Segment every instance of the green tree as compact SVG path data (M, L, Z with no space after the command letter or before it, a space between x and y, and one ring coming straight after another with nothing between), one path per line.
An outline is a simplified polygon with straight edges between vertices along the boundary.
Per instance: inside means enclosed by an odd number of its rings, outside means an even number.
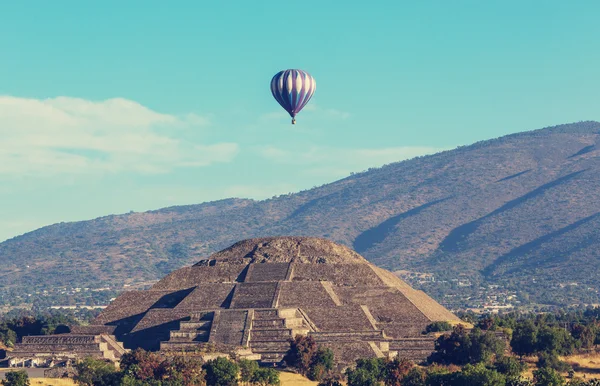
M497 371L505 375L509 378L514 379L519 378L520 374L526 369L527 365L516 358L511 356L505 356L500 358L495 362L494 366Z
M254 374L259 368L258 362L250 360L245 359L241 359L237 362L240 369L240 380L245 383L250 383Z
M1 381L3 386L29 386L30 384L29 378L27 372L23 370L17 371L10 371L5 374L5 379Z
M374 373L370 371L366 368L358 368L354 369L349 369L346 371L347 383L348 386L381 386L382 384Z
M562 386L566 384L565 380L556 370L549 368L542 368L533 372L534 380L534 384L537 386Z
M425 333L441 332L450 331L452 330L452 325L446 321L438 321L430 324L426 326Z
M88 357L75 364L76 374L74 378L76 384L90 386L111 386L115 384L115 379L119 377L119 374L113 364L104 360Z
M572 353L574 349L574 341L572 336L565 330L561 328L554 328L546 326L539 330L537 338L537 351L555 352L561 355L568 355Z
M202 366L206 373L206 383L210 386L228 386L237 385L238 381L239 368L237 364L223 357L220 357L207 362Z
M435 352L428 358L429 362L448 364L464 365L469 363L473 364L481 362L487 362L493 357L501 357L504 353L506 344L502 339L497 337L493 332L487 331L483 331L477 328L473 329L470 333L461 325L455 327L452 333L441 336L435 341Z
M532 320L526 320L517 324L516 328L514 329L512 338L510 344L513 352L522 357L523 356L530 355L536 352L538 329Z
M570 371L571 367L567 362L561 361L555 352L539 352L538 357L537 368L551 368L560 372L565 372Z
M275 385L280 385L279 373L275 369L271 368L260 368L253 372L251 379L251 383L262 386Z
M334 366L334 354L330 349L326 348L318 348L311 361L310 367L308 373L308 378L314 381L320 381L326 377L330 373Z
M457 374L454 383L457 385L482 386L506 386L506 377L502 374L494 370L486 368L486 367L482 362L475 365L467 364L460 373Z

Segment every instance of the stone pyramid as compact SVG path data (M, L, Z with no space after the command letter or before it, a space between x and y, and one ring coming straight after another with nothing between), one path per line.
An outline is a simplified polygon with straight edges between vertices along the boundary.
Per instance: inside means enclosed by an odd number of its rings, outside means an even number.
M423 359L433 350L433 337L422 335L422 330L433 321L459 322L458 318L421 291L415 290L391 273L373 265L349 248L324 239L307 237L273 237L244 240L191 266L174 271L147 290L126 292L113 301L98 317L89 329L94 332L104 327L128 348L138 347L172 353L197 352L208 345L217 351L231 349L245 350L265 362L279 362L289 347L289 339L298 334L311 335L321 345L332 348L339 363L348 363L360 357L399 356L414 359Z

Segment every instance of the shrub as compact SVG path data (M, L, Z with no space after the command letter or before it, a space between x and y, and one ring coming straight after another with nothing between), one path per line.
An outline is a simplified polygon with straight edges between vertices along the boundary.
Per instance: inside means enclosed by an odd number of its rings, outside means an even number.
M30 384L29 378L27 372L23 370L17 371L10 371L5 374L5 378L2 382L2 385L9 386L29 386Z

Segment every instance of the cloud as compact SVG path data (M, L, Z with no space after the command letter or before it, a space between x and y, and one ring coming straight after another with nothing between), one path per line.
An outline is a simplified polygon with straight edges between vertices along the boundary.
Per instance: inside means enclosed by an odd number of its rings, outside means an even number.
M164 173L178 167L198 167L220 162L230 162L239 153L238 145L234 143L199 144L177 138L178 130L209 124L208 118L191 113L181 116L159 113L131 100L116 98L103 101L91 101L79 98L61 97L42 100L21 98L9 96L0 96L0 175L46 175L109 172Z
M266 146L257 149L260 156L272 162L283 164L305 166L304 173L311 176L332 177L341 177L346 176L352 172L358 172L371 167L376 167L386 164L442 151L448 149L423 146L407 147L367 148L339 148L312 146L302 149L286 149L270 146Z

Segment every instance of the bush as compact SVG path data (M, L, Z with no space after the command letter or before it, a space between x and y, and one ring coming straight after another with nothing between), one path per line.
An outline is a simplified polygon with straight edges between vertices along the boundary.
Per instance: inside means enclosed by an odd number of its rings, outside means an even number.
M445 321L437 321L439 322L434 322L426 326L426 328L425 333L442 332L448 331L452 331L452 325L449 323Z
M224 386L237 385L238 381L239 368L237 364L223 357L219 357L204 364L203 368L206 372L205 378L206 380L206 384L210 386Z
M17 371L10 371L5 374L5 378L2 382L2 385L9 386L29 386L30 384L29 378L27 372L23 370Z
M312 359L308 373L308 379L315 381L320 381L326 377L330 373L334 366L334 354L330 349L326 348L318 348Z

